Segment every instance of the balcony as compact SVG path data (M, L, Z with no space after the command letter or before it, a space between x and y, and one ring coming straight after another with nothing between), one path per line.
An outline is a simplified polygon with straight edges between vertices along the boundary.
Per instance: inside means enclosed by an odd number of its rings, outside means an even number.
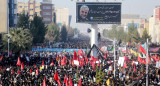
M17 9L14 9L14 14L17 14Z
M17 24L17 19L18 18L14 19L14 24Z

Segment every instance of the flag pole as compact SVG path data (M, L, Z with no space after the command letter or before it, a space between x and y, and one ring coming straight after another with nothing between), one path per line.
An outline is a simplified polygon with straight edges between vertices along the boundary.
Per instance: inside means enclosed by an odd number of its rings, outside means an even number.
M116 57L115 52L116 54L115 49L116 49L115 46L115 37L114 39L114 79L115 77L115 70L116 72L115 67L115 59Z
M7 23L7 28L8 32L7 30L8 34L8 58L9 56L9 46L10 48L9 44L10 40L9 31L9 5L8 7L9 3L8 5L9 1L7 0L7 21L8 25Z
M148 86L148 37L147 39L147 43L146 44L147 50L146 61L147 59L146 66L146 86Z

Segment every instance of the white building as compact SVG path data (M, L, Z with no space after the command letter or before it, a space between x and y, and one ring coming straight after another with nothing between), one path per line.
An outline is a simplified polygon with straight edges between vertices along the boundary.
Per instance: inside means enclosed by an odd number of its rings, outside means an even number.
M55 9L56 17L56 23L60 26L64 25L68 26L69 24L69 9L67 8L57 8Z
M152 39L151 42L156 43L160 43L160 6L158 6L154 9L154 13L153 16L149 18L149 35L150 35Z

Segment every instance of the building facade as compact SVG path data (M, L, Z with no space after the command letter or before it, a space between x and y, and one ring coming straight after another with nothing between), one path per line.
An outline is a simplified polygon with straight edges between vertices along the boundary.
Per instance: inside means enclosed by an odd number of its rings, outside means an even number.
M49 24L54 20L53 17L54 19L53 15L54 17L53 12L54 8L53 4L46 2L42 2L40 7L41 9L40 15L42 16L45 23L45 24Z
M9 16L9 12L8 14L9 7L7 6L8 2L7 0L0 0L1 3L0 4L1 8L0 6L0 33L7 33L7 31L9 24L8 26Z
M30 19L32 20L33 19L35 15L42 17L45 24L50 24L53 20L53 15L54 9L53 4L49 1L51 0L43 0L43 2L39 3L38 3L34 0L30 0L26 3L18 3L17 5L18 9L17 13L19 14L23 12L24 11L26 15L28 13Z
M56 17L56 23L60 26L64 25L68 26L69 24L69 9L67 8L57 8L55 9Z
M1 9L0 7L0 33L7 33L8 28L11 27L15 27L17 23L17 0L0 0L1 4L0 2Z
M9 2L8 6L9 4L9 27L15 27L17 23L17 0L9 0L8 4Z
M154 16L150 17L149 22L149 35L150 35L152 39L151 38L151 42L156 43L160 43L160 6L156 6L156 9L155 7L153 15Z

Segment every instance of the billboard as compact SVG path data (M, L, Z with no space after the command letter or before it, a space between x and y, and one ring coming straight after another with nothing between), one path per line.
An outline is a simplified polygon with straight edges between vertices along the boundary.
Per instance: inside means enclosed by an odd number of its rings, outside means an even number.
M9 0L0 0L1 3L0 4L1 8L0 6L0 33L7 33L8 23L8 11L7 13L8 9L7 2Z
M88 2L77 2L76 5L76 22L79 23L91 23L106 24L120 24L121 22L121 3L104 3Z

